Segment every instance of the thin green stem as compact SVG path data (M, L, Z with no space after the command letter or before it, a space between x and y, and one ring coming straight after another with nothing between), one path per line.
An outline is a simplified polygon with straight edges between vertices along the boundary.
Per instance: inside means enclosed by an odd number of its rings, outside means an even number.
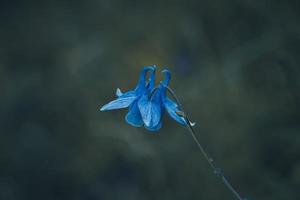
M215 163L214 165L214 160L210 157L206 150L204 149L196 135L193 126L194 123L191 123L191 122L188 117L184 111L180 102L171 88L167 87L167 89L173 98L177 103L180 110L181 111L177 113L178 115L184 118L187 123L187 127L197 146L209 164L215 175L219 176L228 189L235 195L237 199L242 200L247 200L246 198L242 198L239 194L230 183L223 173L221 169L221 168L216 167Z

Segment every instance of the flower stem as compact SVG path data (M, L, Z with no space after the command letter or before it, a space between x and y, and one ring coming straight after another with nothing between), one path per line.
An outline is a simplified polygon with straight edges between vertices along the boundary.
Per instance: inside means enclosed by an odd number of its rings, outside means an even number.
M197 146L209 164L215 175L221 177L221 178L223 182L230 191L235 195L237 199L242 200L247 200L246 198L242 198L240 195L234 188L230 183L223 173L221 168L216 167L214 163L214 161L203 147L199 141L195 133L193 126L194 123L191 123L191 122L188 117L185 113L178 99L175 94L171 88L167 87L167 89L170 93L177 103L179 108L181 111L177 113L179 115L184 118L187 123L187 125L186 125Z
M197 145L201 152L202 153L209 164L215 175L221 177L221 178L223 182L227 187L237 198L237 199L242 200L247 200L244 198L242 198L239 194L233 187L229 182L228 180L223 173L221 169L215 166L214 161L208 154L203 147L199 141L191 124L187 117L185 117L188 122L188 123L187 127L189 131Z

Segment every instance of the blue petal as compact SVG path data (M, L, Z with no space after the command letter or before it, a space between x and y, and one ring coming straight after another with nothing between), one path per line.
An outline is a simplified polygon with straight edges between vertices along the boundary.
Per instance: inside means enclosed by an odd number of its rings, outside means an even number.
M150 106L151 108L150 107L151 113L151 121L150 125L154 127L158 125L161 120L162 115L161 114L161 105L152 102L150 105L152 106Z
M160 93L159 95L160 90L158 89L152 97L150 101L148 95L143 95L141 98L138 102L138 107L140 111L142 118L146 126L148 127L153 126L151 127L157 126L161 119L161 113L162 107L160 99Z
M165 98L164 99L164 105L167 111L170 116L171 117L178 122L184 125L188 125L187 124L186 120L182 117L178 116L178 114L176 112L180 111L177 104L167 97Z
M162 100L162 96L164 92L164 89L161 84L156 91L154 93L151 98L150 103L151 117L151 121L150 125L154 127L158 125L161 120L163 113L163 107Z
M126 116L125 118L126 122L133 126L137 127L141 127L143 125L143 121L139 110L138 107L137 101L136 101L131 105L130 106L129 111Z
M149 126L151 121L151 113L149 111L149 107L150 109L149 104L150 104L149 102L149 98L147 94L143 95L138 101L138 107L140 111L143 121L147 126Z
M124 97L122 96L117 99L112 101L105 105L100 109L100 111L104 111L109 110L125 108L129 106L136 98L137 97L133 95L131 96L126 96Z

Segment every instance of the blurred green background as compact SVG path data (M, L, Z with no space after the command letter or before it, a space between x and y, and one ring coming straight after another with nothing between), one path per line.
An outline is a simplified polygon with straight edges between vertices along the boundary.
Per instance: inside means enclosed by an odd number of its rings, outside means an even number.
M300 1L213 0L209 1L157 1L86 0L82 1L0 1L0 119L0 200L7 200L120 200L153 200L198 199L211 200L235 198L212 172L187 131L184 127L165 117L163 128L155 133L129 126L124 119L127 110L104 112L99 112L100 106L115 98L114 92L118 86L124 91L134 88L142 66L156 64L161 71L166 65L172 72L173 77L171 85L182 102L192 121L197 122L196 129L198 137L240 193L250 199L279 200L300 199L300 55Z

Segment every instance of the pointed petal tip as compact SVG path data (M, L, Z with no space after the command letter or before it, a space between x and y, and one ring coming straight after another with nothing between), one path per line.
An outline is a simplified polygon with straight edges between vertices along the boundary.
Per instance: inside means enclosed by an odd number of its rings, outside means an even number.
M196 124L196 122L189 122L192 127L194 127Z
M116 91L116 96L119 97L123 95L122 90L121 92L120 88L117 88Z
M144 122L145 126L149 127L150 125L150 120L145 120L144 118Z
M103 106L98 110L103 111L105 111L105 107Z

